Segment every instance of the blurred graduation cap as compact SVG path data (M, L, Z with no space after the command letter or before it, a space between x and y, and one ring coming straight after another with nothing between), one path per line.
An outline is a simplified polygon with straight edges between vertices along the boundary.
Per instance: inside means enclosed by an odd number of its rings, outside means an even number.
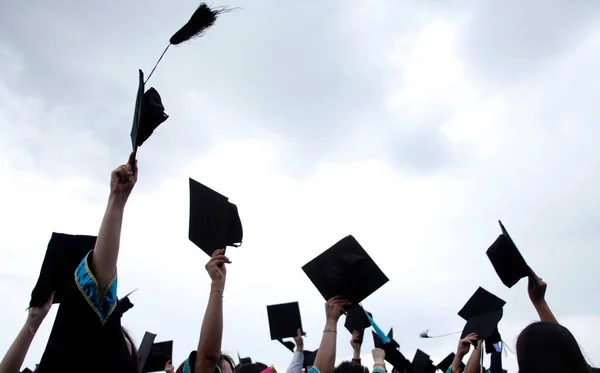
M203 35L204 32L213 25L219 15L229 10L223 7L212 9L204 3L201 3L186 24L182 27L170 38L169 43L154 66L147 79L144 80L143 70L139 70L139 81L134 114L133 124L131 132L132 147L134 152L150 137L154 130L168 118L164 111L165 110L159 93L153 88L146 90L145 86L171 45L179 45L195 37Z
M20 372L22 373L33 373L33 371L28 368L25 368L25 369Z
M500 220L499 222L502 233L490 247L486 253L501 281L509 288L515 285L522 278L527 277L532 273L530 268L525 261L523 257L506 230Z
M267 310L270 330L271 340L277 340L297 336L297 330L302 328L299 305L298 302L287 303L267 306Z
M503 313L503 307L506 302L484 289L479 287L458 314L467 321L460 338L462 339L471 333L477 333L479 339L496 339L500 337L497 329L497 323L501 320Z
M354 305L358 304L389 281L385 275L353 236L349 235L302 267L304 272L326 300L339 295L345 297Z
M250 357L242 358L240 356L238 351L238 362L239 362L238 366L246 364L250 364L252 363L252 359Z
M389 341L386 342L382 341L382 340L376 332L372 332L374 343L375 348L380 348L384 349L385 345L388 344L397 344L393 339L393 328L391 328L387 335Z
M303 351L304 358L303 367L308 373L309 367L313 367L318 351L318 349L314 351Z
M30 307L37 307L41 306L47 302L52 292L55 292L53 303L60 303L67 285L74 280L74 273L76 269L88 252L94 249L96 238L95 236L78 235L72 235L53 232L48 244L38 280L32 292L30 303Z
M414 373L430 373L432 370L435 371L435 367L429 355L425 353L419 349L417 349L413 358L412 365Z
M283 341L282 339L278 339L279 342L290 351L293 352L294 352L295 345L293 342L289 341Z
M370 327L371 325L366 312L361 305L356 305L347 310L346 319L344 325L347 330L352 334L355 331L359 331L360 335L358 339L358 343L362 344L364 336L364 330Z
M455 353L451 353L439 363L437 364L437 368L441 370L441 371L445 373L451 365L455 357ZM465 368L465 364L461 361L461 365L460 369L461 373Z
M135 289L122 298L118 301L120 312L121 310L121 315L122 315L132 308L134 307L134 305L129 298L129 296L139 289Z
M229 202L228 198L190 178L189 180L190 190L190 208L189 231L189 239L206 253L211 256L214 251L230 246L238 247L241 245L243 234L242 226L236 205Z
M138 351L140 365L142 368L142 373L164 371L165 366L168 361L172 360L173 341L169 341L157 343L153 343L156 335L152 333L146 332Z

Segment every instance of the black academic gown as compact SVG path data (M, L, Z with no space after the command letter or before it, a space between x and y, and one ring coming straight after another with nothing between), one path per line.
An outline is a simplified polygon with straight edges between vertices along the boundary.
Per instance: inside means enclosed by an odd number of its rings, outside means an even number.
M93 252L90 252L77 269L74 275L74 279L69 284L61 301L54 325L44 353L39 366L38 373L72 372L101 373L109 372L122 373L136 373L136 364L128 349L121 327L121 313L116 295L116 276L105 297L105 302L99 302L97 286L90 267Z

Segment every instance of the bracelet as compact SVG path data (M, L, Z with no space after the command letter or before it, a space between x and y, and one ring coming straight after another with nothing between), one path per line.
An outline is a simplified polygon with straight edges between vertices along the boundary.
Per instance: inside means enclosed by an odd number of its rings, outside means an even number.
M458 373L460 372L460 368L456 368L452 365L450 365L450 369L452 373Z
M223 290L211 290L210 294L215 293L221 293L222 296L223 294Z
M334 329L330 328L326 328L323 332L324 333L336 333L337 335L337 331Z

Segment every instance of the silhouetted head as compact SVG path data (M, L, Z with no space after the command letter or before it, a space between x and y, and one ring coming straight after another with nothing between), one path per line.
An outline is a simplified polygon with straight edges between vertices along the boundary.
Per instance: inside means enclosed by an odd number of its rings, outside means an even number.
M347 361L340 363L334 370L334 373L369 373L368 369L364 366Z
M520 334L517 341L517 356L519 368L519 373L562 373L566 372L577 373L591 373L591 368L587 363L576 340L567 328L555 323L541 322L536 322L525 328Z
M236 373L260 373L266 369L269 368L264 364L259 362L255 362L257 363L253 363L240 365L236 368Z

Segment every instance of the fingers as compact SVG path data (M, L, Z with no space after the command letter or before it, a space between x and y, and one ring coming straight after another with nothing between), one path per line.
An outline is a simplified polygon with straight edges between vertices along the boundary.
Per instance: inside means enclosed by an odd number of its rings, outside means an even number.
M305 335L307 334L305 333L299 328L297 330L297 338L301 338Z
M51 306L53 304L53 300L55 295L55 292L52 292L47 302L46 303L47 306Z
M212 253L211 258L215 258L217 256L226 254L225 253L225 248L220 249L216 250Z

